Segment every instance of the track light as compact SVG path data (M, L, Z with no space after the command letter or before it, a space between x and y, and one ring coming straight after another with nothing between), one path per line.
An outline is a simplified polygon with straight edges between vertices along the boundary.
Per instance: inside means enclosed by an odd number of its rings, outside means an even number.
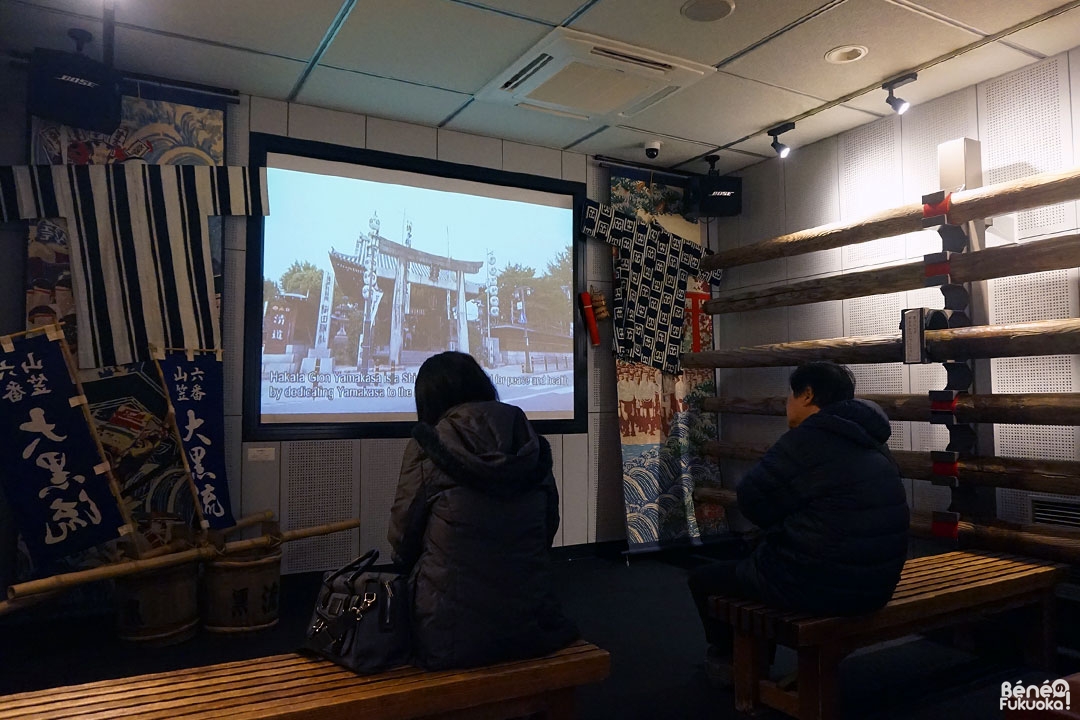
M793 122L788 122L767 131L767 134L772 137L772 141L771 146L781 159L788 157L791 151L791 148L777 139L779 135L794 129L795 125Z
M881 87L889 93L886 102L898 115L903 115L910 107L910 103L902 98L895 96L894 92L896 88L917 80L917 73L911 73L884 83Z

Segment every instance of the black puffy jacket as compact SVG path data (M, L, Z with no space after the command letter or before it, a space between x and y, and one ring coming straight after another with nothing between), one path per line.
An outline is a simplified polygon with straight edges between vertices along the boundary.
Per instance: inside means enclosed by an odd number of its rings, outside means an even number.
M414 598L413 626L416 663L428 669L477 666L510 659L544 655L566 645L577 637L576 628L564 618L551 590L548 554L559 523L558 493L552 471L551 446L535 433L521 409L498 402L463 403L449 411L434 427L418 423L405 452L388 536L396 562L409 569Z
M834 615L858 614L878 609L889 601L906 561L909 509L899 471L885 444L892 431L883 410L872 402L855 399L828 405L782 436L742 481L737 490L740 511L763 530L765 535L751 557L738 565L738 578L769 603L804 611Z

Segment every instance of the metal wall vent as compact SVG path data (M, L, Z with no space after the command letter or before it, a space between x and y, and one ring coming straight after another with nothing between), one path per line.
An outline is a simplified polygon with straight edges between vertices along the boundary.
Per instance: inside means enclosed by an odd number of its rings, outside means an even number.
M1076 528L1080 528L1080 500L1053 500L1037 498L1032 498L1031 505L1032 523L1052 525Z

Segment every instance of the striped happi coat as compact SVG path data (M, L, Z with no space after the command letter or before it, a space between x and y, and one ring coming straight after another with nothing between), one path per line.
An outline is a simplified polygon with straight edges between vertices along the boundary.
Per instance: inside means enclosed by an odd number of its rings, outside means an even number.
M113 165L0 166L0 220L63 218L67 220L79 342L80 367L99 367L150 359L148 346L186 348L220 348L219 318L214 303L213 275L207 215L267 215L265 168L251 174L247 168L128 163Z

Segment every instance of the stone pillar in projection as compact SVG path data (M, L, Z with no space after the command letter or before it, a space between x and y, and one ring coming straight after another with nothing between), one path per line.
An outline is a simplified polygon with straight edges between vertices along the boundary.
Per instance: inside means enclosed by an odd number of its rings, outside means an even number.
M403 340L403 329L405 319L409 261L403 257L398 257L397 259L392 300L389 357L390 364L400 365Z
M456 303L458 332L458 351L466 353L470 352L465 297L465 273L460 270L457 273L457 299Z

